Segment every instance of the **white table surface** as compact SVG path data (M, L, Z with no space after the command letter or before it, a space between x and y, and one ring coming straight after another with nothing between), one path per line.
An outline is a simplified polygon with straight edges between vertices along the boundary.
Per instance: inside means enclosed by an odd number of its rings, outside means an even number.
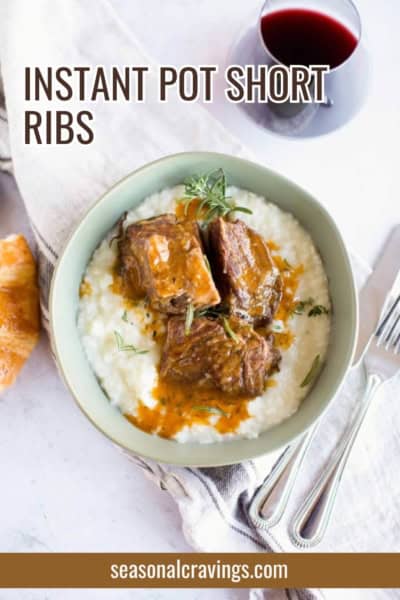
M64 389L49 355L47 340L43 337L15 386L0 398L0 478L1 484L0 551L130 551L134 552L191 551L181 534L179 514L168 494L156 488L83 417ZM400 7L396 0L378 3L373 0L358 0L371 64L371 78L369 94L364 107L353 121L329 136L308 140L290 140L277 137L257 128L237 107L220 103L220 98L209 108L254 152L259 161L285 174L313 193L327 206L339 225L347 242L358 254L372 263L392 226L400 220L400 206L397 182L399 155L397 144L400 131L400 114L398 107L400 89L397 68L400 63L400 46L398 42ZM146 50L164 64L225 64L233 41L246 24L254 20L260 5L259 0L146 0L111 0L128 27L138 36ZM111 598L220 600L246 598L244 590L77 591L0 591L0 599L28 599ZM0 236L16 231L30 234L22 204L12 179L4 174L0 179ZM337 593L340 598L366 598L364 592L350 591Z

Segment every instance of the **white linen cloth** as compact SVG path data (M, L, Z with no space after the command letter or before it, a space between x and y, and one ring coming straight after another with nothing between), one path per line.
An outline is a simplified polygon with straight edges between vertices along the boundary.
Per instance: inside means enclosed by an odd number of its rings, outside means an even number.
M43 315L46 323L48 286L55 262L71 229L96 199L118 180L141 165L167 154L191 150L210 150L248 156L244 148L202 106L172 101L161 105L150 94L147 103L90 103L89 109L94 113L95 141L90 145L24 145L24 110L66 109L62 102L24 102L24 66L97 65L149 65L149 60L131 34L119 20L108 1L84 2L77 0L3 0L0 6L0 58L7 108L14 172L38 243ZM254 493L279 457L278 453L233 466L210 469L186 469L163 465L131 457L158 484L169 491L177 502L182 515L184 532L192 547L204 551L296 551L287 537L287 524L343 432L362 385L361 372L351 372L341 393L326 415L303 467L286 515L280 524L268 532L257 530L248 519L247 508ZM397 400L399 388L393 384L382 391L374 403L362 433L354 449L340 492L332 524L318 550L347 552L400 551L400 516L397 503L400 493L398 466L400 458L400 406ZM322 594L317 590L263 591L271 597L316 598ZM368 269L356 260L355 268L359 285L365 280ZM82 110L82 106L68 104L68 110Z

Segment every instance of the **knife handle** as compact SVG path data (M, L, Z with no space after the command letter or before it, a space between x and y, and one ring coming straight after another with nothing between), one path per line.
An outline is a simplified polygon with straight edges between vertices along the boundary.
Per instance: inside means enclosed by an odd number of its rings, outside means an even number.
M381 379L375 374L368 377L366 390L360 406L349 431L342 441L332 459L324 469L319 479L299 509L289 527L289 535L295 545L302 548L309 548L315 546L321 542L328 526L343 473L352 448L376 391L381 383Z
M279 522L287 505L292 490L305 455L310 445L318 426L318 421L308 432L290 446L282 456L268 477L257 492L250 506L249 515L255 526L262 529L269 529Z

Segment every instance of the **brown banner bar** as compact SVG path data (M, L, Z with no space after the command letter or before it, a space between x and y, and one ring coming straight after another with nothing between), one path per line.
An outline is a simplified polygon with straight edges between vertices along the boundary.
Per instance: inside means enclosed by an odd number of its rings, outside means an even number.
M168 588L264 587L287 588L312 587L349 588L400 588L400 554L318 554L314 553L294 554L233 554L229 553L219 554L198 553L176 554L37 553L2 553L0 557L0 588Z

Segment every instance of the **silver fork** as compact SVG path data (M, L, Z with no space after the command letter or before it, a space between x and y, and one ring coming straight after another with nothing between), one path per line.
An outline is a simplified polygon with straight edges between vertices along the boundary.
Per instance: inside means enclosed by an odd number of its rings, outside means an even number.
M289 528L289 534L292 540L297 546L305 548L317 545L322 539L326 530L331 516L340 482L352 448L372 400L377 390L383 383L396 376L400 371L400 294L392 303L379 325L364 358L364 365L366 376L366 390L350 429L315 485L296 514Z

